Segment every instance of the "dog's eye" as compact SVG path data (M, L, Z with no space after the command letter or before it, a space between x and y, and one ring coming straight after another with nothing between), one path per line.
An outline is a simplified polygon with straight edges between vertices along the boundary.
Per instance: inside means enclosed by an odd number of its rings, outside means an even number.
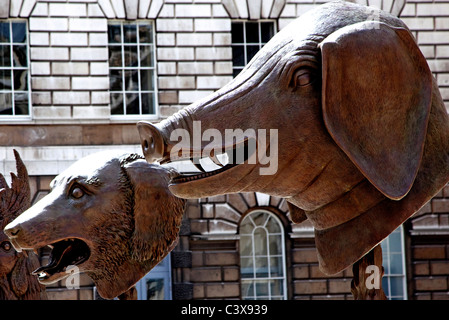
M1 243L1 247L4 251L9 252L11 250L12 246L10 242L9 241L5 241Z
M314 79L313 73L310 69L306 68L307 69L300 69L295 72L293 76L292 82L294 87L303 87L308 85L312 83Z
M84 194L84 192L81 188L77 187L74 187L71 192L71 196L76 199L77 199L81 198Z

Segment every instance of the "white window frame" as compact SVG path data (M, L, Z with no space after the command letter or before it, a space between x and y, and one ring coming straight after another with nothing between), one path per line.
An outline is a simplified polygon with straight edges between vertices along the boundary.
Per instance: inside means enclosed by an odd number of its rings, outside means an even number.
M262 41L261 27L261 23L269 22L273 24L274 31L273 36L277 33L277 25L276 20L272 19L263 19L255 21L247 20L236 19L231 21L234 23L243 23L243 43L238 42L236 43L232 42L230 47L239 46L244 46L244 66L238 66L232 65L233 74L235 70L240 70L239 74L243 68L247 65L249 61L247 52L248 46L255 45L259 45L259 50L267 43ZM246 27L246 23L257 23L258 25L259 38L259 42L247 42ZM231 32L232 34L232 29Z
M108 27L111 25L120 25L122 36L121 42L116 44L112 44L112 46L121 46L121 51L122 67L114 67L108 66L108 74L112 70L119 70L123 71L130 70L136 70L138 74L138 88L134 91L128 91L124 90L120 91L113 91L109 87L109 94L116 93L122 93L124 96L123 106L124 114L116 115L112 114L112 107L110 104L111 111L110 120L127 120L131 121L140 120L154 120L159 118L158 95L158 85L156 49L156 42L155 23L151 20L136 20L132 21L118 20L108 20ZM153 50L153 56L152 67L143 67L139 66L135 67L126 67L124 60L125 55L124 52L124 46L125 44L123 34L123 26L128 25L141 25L139 24L146 25L150 24L152 27L152 35L153 41L150 45ZM135 93L141 96L141 93L146 93L149 92L153 92L154 96L153 114L142 114L142 102L139 97L139 114L135 114L127 115L126 112L125 96L129 93ZM153 70L153 91L141 91L141 83L140 70ZM140 37L137 37L137 41L136 44L138 48L138 60L140 65ZM122 86L124 85L125 79L124 73L122 76ZM108 49L110 45L108 37ZM108 59L108 65L109 63L109 57ZM112 97L111 99L111 105L112 103Z
M11 90L0 90L0 93L11 92L12 98L12 105L13 115L0 115L0 121L18 121L31 120L32 118L31 77L31 67L29 38L28 23L27 19L7 19L3 20L0 20L0 22L5 23L5 22L9 23L10 40L8 44L10 48L10 58L12 65L8 67L0 66L0 70L11 70ZM26 30L26 42L20 44L26 46L27 62L27 67L14 67L13 62L14 57L13 46L18 43L13 42L12 23L24 23ZM26 92L28 96L28 115L15 115L15 98L16 92ZM14 70L27 70L27 91L19 90L15 90L14 85Z
M271 295L271 289L269 285L268 287L269 291L268 296L258 297L255 291L256 287L254 284L254 294L251 296L243 296L243 292L241 291L242 299L256 299L260 298L267 299L271 299L274 297L285 300L287 299L287 272L286 261L285 238L285 234L284 227L281 221L275 214L268 210L262 209L257 209L250 212L242 219L241 224L247 219L249 219L253 225L253 229L252 234L246 234L240 233L240 236L244 235L252 237L252 256L243 256L240 252L240 258L253 258L253 266L255 266L255 260L256 258L254 244L254 231L258 228L265 228L265 231L269 237L269 235L278 235L269 232L265 227L269 219L268 217L265 222L264 226L256 226L251 216L258 213L267 213L270 218L271 218L278 224L281 231L279 235L281 236L281 254L282 268L283 276L279 277L273 277L270 275L271 271L270 266L270 257L272 256L269 251L269 247L267 247L268 273L268 277L257 277L254 269L252 278L244 278L240 277L241 285L243 282L260 281L265 281L270 282L270 280L282 280L283 292L282 296L275 296Z
M407 282L406 271L405 250L405 246L403 226L401 225L391 233L388 237L381 242L382 252L383 256L383 260L384 274L382 283L383 283L382 287L386 295L389 300L395 299L396 300L407 300ZM401 255L402 270L401 273L390 273L390 257L394 254L398 255L400 253ZM392 295L392 278L402 278L400 282L402 287L403 295L399 296ZM392 234L399 234L400 244L400 248L401 252L391 252L391 248Z
M171 268L171 259L169 253L164 259L149 272L140 280L135 284L138 294L138 300L148 300L147 292L148 288L147 285L148 281L153 280L162 280L164 284L164 300L172 300L172 291Z

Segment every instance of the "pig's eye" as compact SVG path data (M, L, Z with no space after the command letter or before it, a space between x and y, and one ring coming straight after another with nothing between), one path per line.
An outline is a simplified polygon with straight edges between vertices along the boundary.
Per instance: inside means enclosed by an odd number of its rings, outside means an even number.
M314 81L314 76L313 71L308 68L303 68L305 69L300 69L296 71L293 75L292 82L292 86L295 87L302 87L306 86L310 84Z
M80 187L76 186L73 188L72 188L71 192L71 196L76 199L78 199L84 196L85 193L84 192Z
M10 242L9 241L5 241L1 243L1 247L4 251L9 252L11 250L12 246Z

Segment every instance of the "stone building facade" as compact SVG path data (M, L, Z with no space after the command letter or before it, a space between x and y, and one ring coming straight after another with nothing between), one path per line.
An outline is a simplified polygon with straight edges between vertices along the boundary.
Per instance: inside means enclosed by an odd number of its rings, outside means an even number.
M230 81L238 68L263 44L266 30L277 32L298 16L326 1L314 0L0 0L0 170L4 173L14 170L13 147L19 151L28 169L35 202L47 193L51 179L76 160L91 153L112 148L141 154L138 135L135 125L137 120L160 121L187 105L210 94ZM329 278L319 271L312 229L309 224L294 225L289 220L288 208L284 200L256 193L219 196L207 199L189 200L178 245L165 265L169 275L166 282L143 281L140 285L146 296L164 297L148 291L147 284L162 284L166 298L180 299L253 298L257 296L280 299L350 299L351 269ZM384 245L386 271L385 284L392 299L449 299L449 192L445 189L403 226ZM356 0L394 13L403 19L413 32L438 82L443 99L449 109L449 0ZM48 288L49 296L54 299L91 299L95 296L92 282L82 275L79 290L69 290L63 282ZM257 257L247 249L253 244L242 229L259 226L257 218L264 223L264 233L256 236L274 240ZM267 261L265 271L258 272L256 259ZM259 33L257 41L249 41L251 29ZM183 171L195 170L187 165L177 167ZM245 30L239 42L236 29Z

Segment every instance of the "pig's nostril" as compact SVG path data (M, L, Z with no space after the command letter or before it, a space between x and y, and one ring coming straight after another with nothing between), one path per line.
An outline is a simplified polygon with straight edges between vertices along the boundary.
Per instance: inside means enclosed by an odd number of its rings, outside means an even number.
M21 229L19 227L15 227L10 229L5 229L5 233L10 236L14 236L14 237L18 235L20 233Z

